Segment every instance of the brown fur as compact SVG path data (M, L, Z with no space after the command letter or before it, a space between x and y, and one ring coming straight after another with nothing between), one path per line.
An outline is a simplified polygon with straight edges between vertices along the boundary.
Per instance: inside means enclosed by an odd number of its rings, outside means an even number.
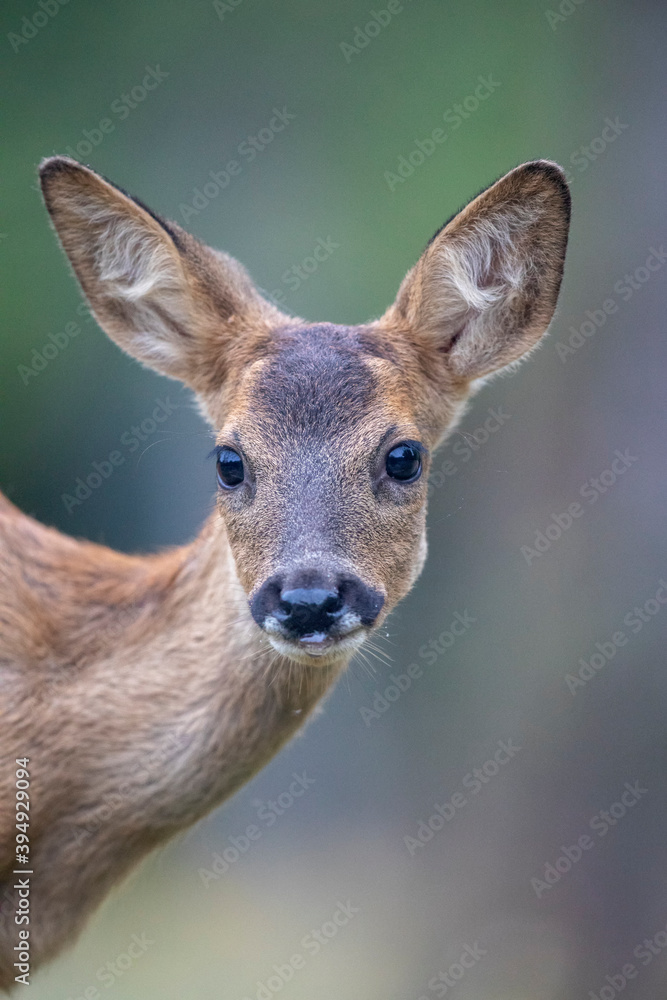
M149 851L208 812L260 769L305 720L348 662L354 648L343 643L318 656L276 649L248 613L248 600L271 574L304 565L353 573L385 598L378 625L413 585L425 558L425 520L428 456L456 422L476 381L519 358L537 342L551 319L560 285L569 219L569 196L559 168L543 161L519 167L478 197L435 236L401 286L396 302L380 320L358 327L315 325L285 316L261 298L240 265L154 215L96 174L66 158L54 158L42 164L42 189L56 230L99 323L121 347L150 366L191 386L222 444L242 449L250 476L247 490L219 493L219 509L192 544L160 555L135 558L62 536L22 514L0 495L0 696L2 700L0 810L0 988L13 985L14 907L13 759L30 757L32 882L30 940L33 969L72 940L109 888ZM420 440L427 451L421 480L408 486L382 477L386 448L404 439Z

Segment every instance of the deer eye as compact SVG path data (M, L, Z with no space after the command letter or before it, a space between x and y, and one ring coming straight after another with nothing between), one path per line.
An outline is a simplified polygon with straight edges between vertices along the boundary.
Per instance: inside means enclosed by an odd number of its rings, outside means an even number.
M235 451L228 447L221 447L218 452L216 468L218 482L221 487L225 489L230 489L235 487L242 483L245 475L243 461L240 455Z
M386 456L386 472L392 478L404 482L416 480L421 473L422 463L420 450L415 446L407 442L395 446Z

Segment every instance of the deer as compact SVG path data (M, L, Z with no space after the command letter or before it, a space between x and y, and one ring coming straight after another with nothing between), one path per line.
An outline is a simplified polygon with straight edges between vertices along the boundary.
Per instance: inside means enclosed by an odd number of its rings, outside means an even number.
M72 943L108 892L151 851L194 824L251 779L307 721L359 650L413 586L425 562L427 481L433 454L456 425L475 391L494 374L512 367L539 343L553 318L562 278L570 222L570 196L563 169L546 159L524 163L497 180L436 231L382 316L360 325L314 324L283 312L256 289L243 266L227 254L210 248L92 170L66 156L52 156L40 165L41 190L53 227L96 321L122 350L160 374L185 383L215 433L215 507L190 544L147 555L131 555L67 536L25 515L0 493L0 902L0 987L7 992L19 980L18 954L34 970ZM15 834L19 814L27 836Z

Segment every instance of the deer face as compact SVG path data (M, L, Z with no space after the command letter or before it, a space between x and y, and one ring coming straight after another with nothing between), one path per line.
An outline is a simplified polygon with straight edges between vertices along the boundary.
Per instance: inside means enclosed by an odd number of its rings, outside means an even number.
M482 194L438 233L400 287L396 301L378 321L361 326L311 325L284 315L260 297L239 263L202 245L174 224L164 222L87 168L63 157L44 162L41 173L45 198L56 229L99 323L121 347L158 371L182 380L193 389L216 431L215 459L221 534L228 539L253 618L279 652L305 662L347 656L410 590L425 559L426 482L431 454L456 421L475 382L518 359L536 344L551 320L560 284L569 222L569 196L559 168L543 161L517 168Z
M218 502L253 617L279 651L301 657L352 649L410 588L421 568L425 551L424 526L426 486L431 438L410 402L408 373L389 357L380 331L356 327L291 325L273 332L270 349L244 371L218 438Z

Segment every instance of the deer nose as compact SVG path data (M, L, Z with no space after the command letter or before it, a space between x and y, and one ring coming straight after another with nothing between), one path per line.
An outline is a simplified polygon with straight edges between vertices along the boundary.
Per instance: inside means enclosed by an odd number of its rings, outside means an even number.
M328 632L333 622L343 614L344 603L339 589L304 588L281 589L278 607L274 612L275 616L290 633L301 638L313 634Z
M298 568L287 575L277 574L266 580L257 590L249 601L250 611L256 623L270 633L276 632L293 641L320 642L326 638L339 639L362 626L372 628L383 606L384 596L353 574L330 572L325 573L315 568Z

